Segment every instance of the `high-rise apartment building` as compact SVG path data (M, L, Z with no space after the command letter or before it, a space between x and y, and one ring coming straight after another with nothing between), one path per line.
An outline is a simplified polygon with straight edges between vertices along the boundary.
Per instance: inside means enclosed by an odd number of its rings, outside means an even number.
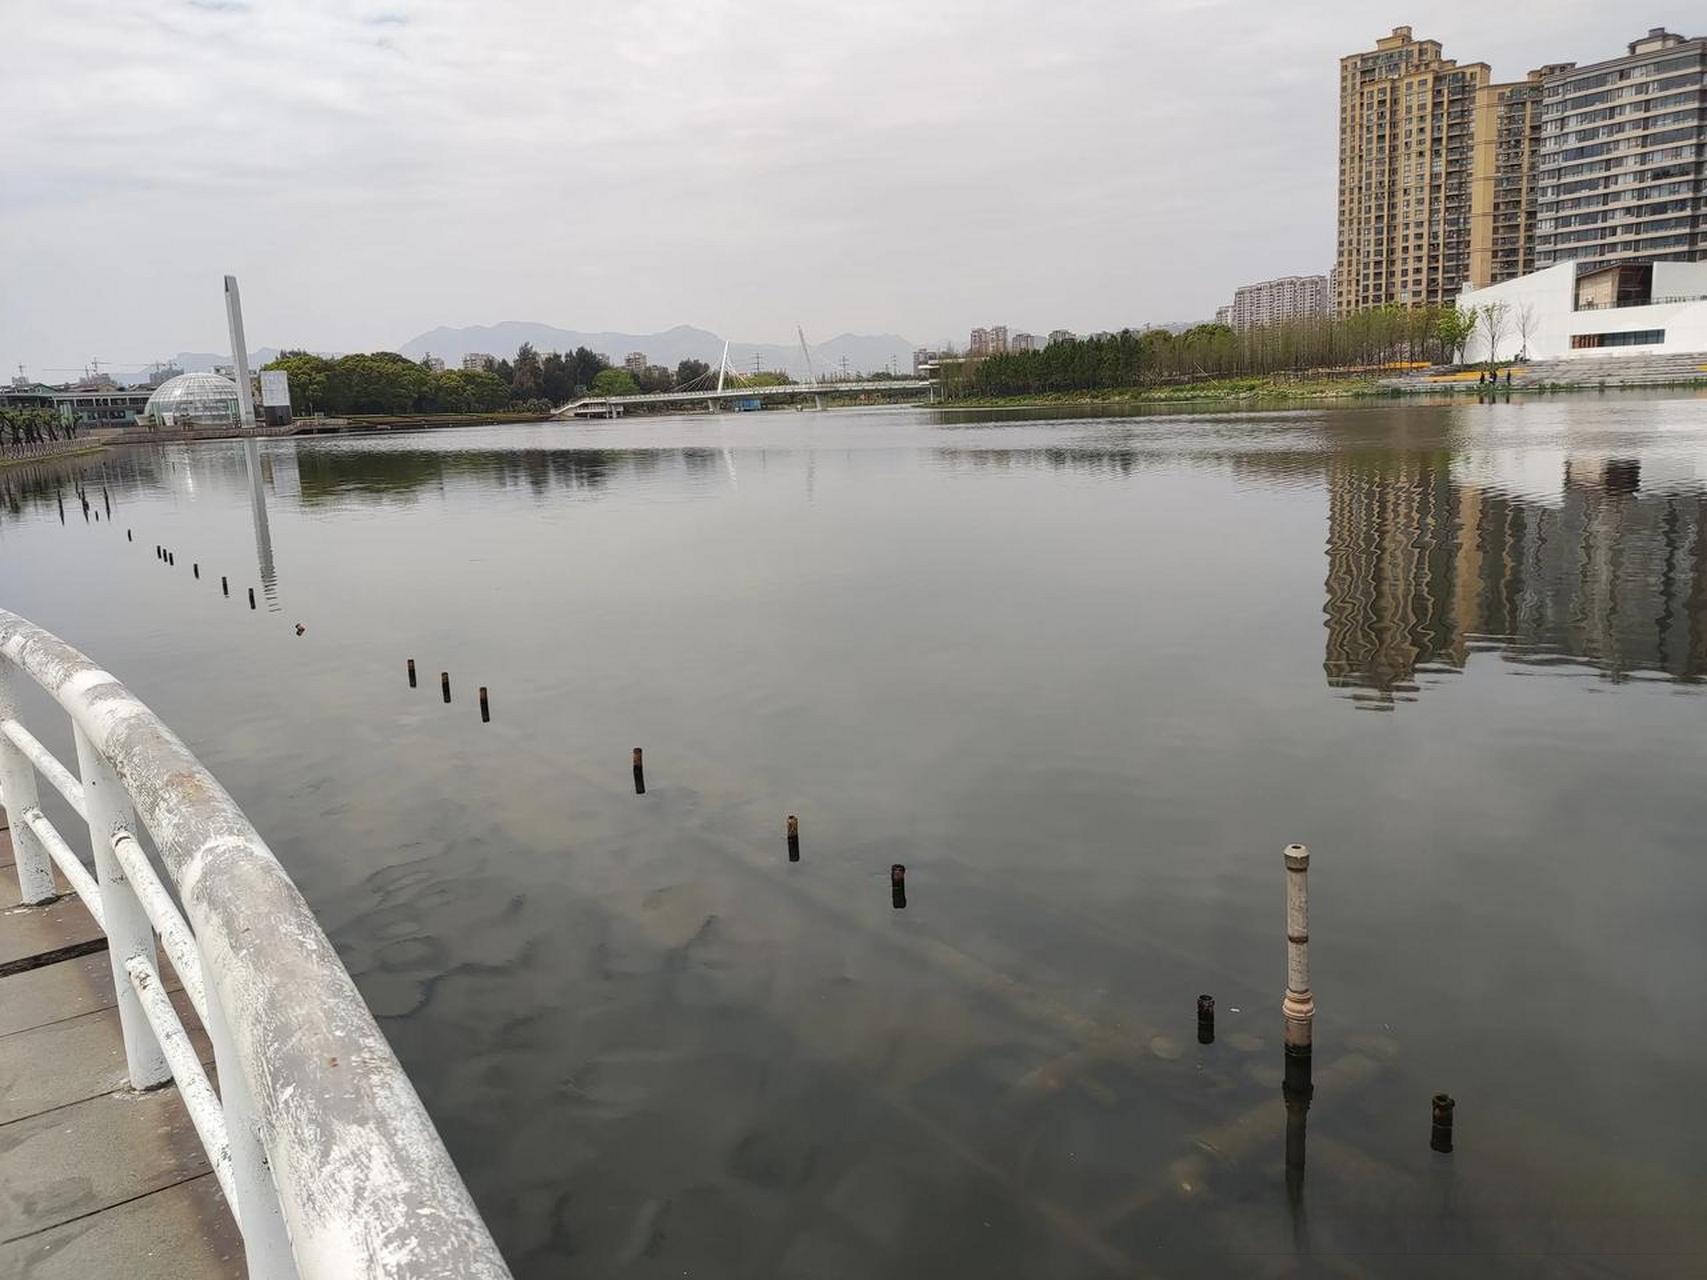
M1537 169L1543 130L1543 99L1545 78L1571 68L1571 63L1549 65L1530 72L1523 82L1485 85L1478 96L1472 177L1470 282L1478 288L1512 279L1534 270L1538 211Z
M645 352L629 352L624 358L624 368L632 375L638 378L645 372L648 362Z
M1227 321L1237 332L1292 320L1325 317L1332 313L1333 303L1330 297L1328 277L1323 275L1285 277L1240 287L1236 290Z
M1476 112L1479 95L1492 78L1486 63L1460 64L1444 57L1439 42L1414 40L1410 27L1397 27L1372 50L1340 59L1340 160L1336 308L1342 312L1394 302L1415 305L1449 302L1470 277L1472 220L1470 206Z
M970 334L968 351L971 356L991 355L1007 351L1009 347L1008 330L1006 326L994 326L987 328L974 328Z
M1536 266L1572 260L1594 267L1620 262L1707 259L1707 39L1689 39L1658 27L1629 45L1626 56L1588 65L1557 69L1544 82L1537 182Z

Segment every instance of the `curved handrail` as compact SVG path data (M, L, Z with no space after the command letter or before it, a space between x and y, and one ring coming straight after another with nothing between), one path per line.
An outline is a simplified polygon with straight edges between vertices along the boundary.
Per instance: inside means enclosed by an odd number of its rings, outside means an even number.
M296 1267L304 1277L508 1277L508 1271L410 1081L304 898L232 798L171 731L118 681L60 638L0 608L0 656L28 675L66 710L128 793L151 834L191 923L215 1014L215 1049L228 1042L236 1064L218 1060L222 1087L244 1088L255 1136L266 1156ZM234 1206L248 1231L254 1205Z

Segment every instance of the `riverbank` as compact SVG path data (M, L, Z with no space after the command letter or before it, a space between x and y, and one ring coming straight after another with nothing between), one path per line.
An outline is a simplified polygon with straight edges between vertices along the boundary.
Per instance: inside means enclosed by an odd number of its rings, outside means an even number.
M944 401L939 407L946 409L967 409L1115 404L1228 403L1343 399L1364 397L1381 398L1403 394L1371 378L1301 380L1269 378L1242 378L1152 387L1115 388L1090 391L1069 391L998 397L982 397Z
M1519 369L1515 382L1481 383L1475 370L1400 379L1353 378L1312 380L1272 378L1224 379L1168 386L1121 388L951 400L936 406L946 410L1160 404L1251 404L1395 398L1425 396L1433 399L1520 393L1570 394L1628 390L1707 391L1707 373L1700 377L1677 376L1621 381L1598 371L1562 379L1552 370L1540 375Z
M57 442L63 447L43 446L22 446L21 450L0 452L0 469L99 454L105 451L106 446L99 442L83 441Z

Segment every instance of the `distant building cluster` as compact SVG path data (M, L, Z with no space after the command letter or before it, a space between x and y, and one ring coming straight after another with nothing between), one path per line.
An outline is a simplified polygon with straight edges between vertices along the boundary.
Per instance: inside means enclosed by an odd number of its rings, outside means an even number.
M1483 288L1568 260L1590 270L1620 262L1695 261L1707 255L1707 42L1656 28L1628 45L1624 54L1583 66L1567 62L1542 65L1517 82L1496 83L1486 62L1458 64L1434 41L1413 39L1411 28L1400 26L1370 49L1341 59L1336 309L1342 313L1392 303L1410 306L1452 303L1465 287Z
M1232 304L1218 309L1215 320L1240 332L1281 322L1326 317L1333 313L1328 279L1325 275L1283 277L1242 286L1236 290Z
M497 359L493 355L486 353L475 353L471 352L463 356L461 363L461 368L466 371L490 371L496 367Z
M644 374L648 366L648 359L644 352L635 351L627 354L624 360L623 367L632 375L637 378Z

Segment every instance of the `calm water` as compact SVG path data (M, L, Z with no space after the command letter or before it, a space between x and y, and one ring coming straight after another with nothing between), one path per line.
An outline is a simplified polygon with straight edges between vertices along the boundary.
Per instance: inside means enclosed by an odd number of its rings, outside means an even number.
M314 905L418 1086L518 1276L1696 1276L1707 1272L1707 1127L1700 1097L1706 1020L1707 400L1602 398L1499 405L979 421L909 411L681 418L263 444L251 478L242 445L128 451L71 471L0 472L0 602L65 636L122 677L179 731L242 803ZM1312 965L1319 1010L1307 1174L1288 1183L1282 1144L1283 845L1312 846ZM114 520L90 524L54 497L74 473L112 493ZM1429 1095L1457 1097L1457 1152L1429 1152ZM1216 1042L1196 1040L1197 994L1218 999ZM907 864L907 907L891 905L890 863ZM800 815L802 859L788 862L783 824ZM630 748L646 748L646 795L634 794ZM491 687L492 724L479 723L476 686Z

